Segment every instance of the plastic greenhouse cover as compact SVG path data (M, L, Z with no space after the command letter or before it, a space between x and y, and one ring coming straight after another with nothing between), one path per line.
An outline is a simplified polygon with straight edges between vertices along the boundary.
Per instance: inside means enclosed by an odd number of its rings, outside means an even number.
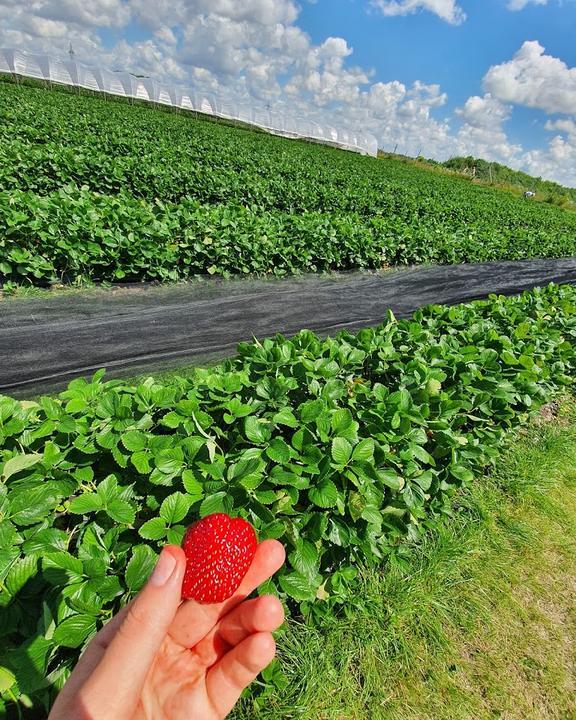
M225 99L221 99L219 103L219 115L225 118L230 119L238 119L238 109L235 103L232 102Z
M107 368L111 378L205 362L233 355L238 341L272 336L279 331L289 336L306 327L324 336L344 329L354 331L381 323L390 307L398 317L408 316L418 307L432 303L458 304L495 293L510 295L552 282L576 284L576 257L567 259L473 264L396 269L383 273L358 273L295 277L279 280L201 280L170 286L140 285L110 290L94 290L79 294L5 301L0 316L0 393L26 397L63 388L73 377L88 376L101 367Z
M290 137L309 137L330 142L341 147L373 155L377 155L377 143L375 137L342 128L324 128L308 119L282 115L280 119L276 113L265 107L243 103L239 106L223 98L219 98L164 84L150 78L140 79L129 73L87 66L75 61L63 61L47 55L34 55L14 49L0 49L0 71L66 85L78 86L87 89L119 96L154 102L160 104L239 120L259 126ZM349 138L354 134L358 137L358 142L350 142Z
M238 120L247 123L251 123L253 120L253 112L252 107L246 104L243 104L238 107Z
M0 72L9 73L13 73L13 68L9 62L8 56L4 53L0 51Z
M148 101L154 101L154 90L153 83L147 79L133 78L133 91L132 96L136 99Z
M50 60L49 71L51 81L68 85L73 85L78 84L74 80L67 63L57 60Z
M173 97L176 93L174 88L165 85L157 84L156 97L156 101L161 104L172 106L176 106L177 105Z
M101 91L100 83L98 77L97 71L91 69L87 67L78 64L79 84L82 88L97 91Z
M193 99L190 93L184 90L178 89L177 92L177 101L178 107L183 109L194 110L194 106Z
M208 114L216 114L216 109L214 100L202 95L198 95L195 104L195 109L200 112Z
M269 112L262 108L254 108L253 113L253 120L254 124L260 127L266 128L270 126L270 121Z

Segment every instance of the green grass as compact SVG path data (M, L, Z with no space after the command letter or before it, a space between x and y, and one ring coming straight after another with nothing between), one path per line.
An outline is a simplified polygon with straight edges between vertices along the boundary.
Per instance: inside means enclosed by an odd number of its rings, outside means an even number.
M334 619L315 630L293 621L278 640L281 662L288 679L287 689L263 700L259 711L246 707L234 715L235 720L253 718L296 718L320 720L485 720L496 718L511 720L576 719L576 494L576 411L574 401L561 402L558 417L539 422L516 434L494 473L461 498L458 517L443 524L421 544L410 549L383 573L366 570L357 602L347 618Z
M46 287L42 287L30 285L20 285L8 283L0 288L0 302L5 302L9 300L21 300L43 298L50 296L69 295L76 295L98 289L105 289L112 286L103 284L98 286L93 283L87 281L77 285L61 285L57 284Z

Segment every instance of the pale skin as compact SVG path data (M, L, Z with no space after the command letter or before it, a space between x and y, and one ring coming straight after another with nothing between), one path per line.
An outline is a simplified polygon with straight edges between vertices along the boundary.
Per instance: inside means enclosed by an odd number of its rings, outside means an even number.
M285 620L281 602L272 595L246 600L247 596L281 567L285 558L284 548L276 540L267 540L259 544L251 567L235 594L224 603L204 605L191 600L181 602L181 589L186 561L182 549L176 546L165 546L155 570L144 589L99 632L88 646L54 704L48 720L210 720L222 720L231 711L241 693L272 660L276 649L272 633Z

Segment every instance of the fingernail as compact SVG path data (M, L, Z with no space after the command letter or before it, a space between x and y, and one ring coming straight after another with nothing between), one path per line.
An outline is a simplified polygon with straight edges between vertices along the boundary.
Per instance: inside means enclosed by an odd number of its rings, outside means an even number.
M176 559L169 550L164 550L161 554L156 566L150 578L150 584L154 586L163 586L171 576L176 566Z

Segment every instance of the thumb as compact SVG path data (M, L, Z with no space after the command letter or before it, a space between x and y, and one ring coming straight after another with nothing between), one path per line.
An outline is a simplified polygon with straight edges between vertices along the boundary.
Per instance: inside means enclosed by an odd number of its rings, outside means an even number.
M82 695L90 718L131 717L139 700L142 688L151 665L165 637L181 601L181 589L186 563L186 559L183 550L176 546L166 546L162 551L156 566L146 585L131 604L123 620L100 662L83 689Z

